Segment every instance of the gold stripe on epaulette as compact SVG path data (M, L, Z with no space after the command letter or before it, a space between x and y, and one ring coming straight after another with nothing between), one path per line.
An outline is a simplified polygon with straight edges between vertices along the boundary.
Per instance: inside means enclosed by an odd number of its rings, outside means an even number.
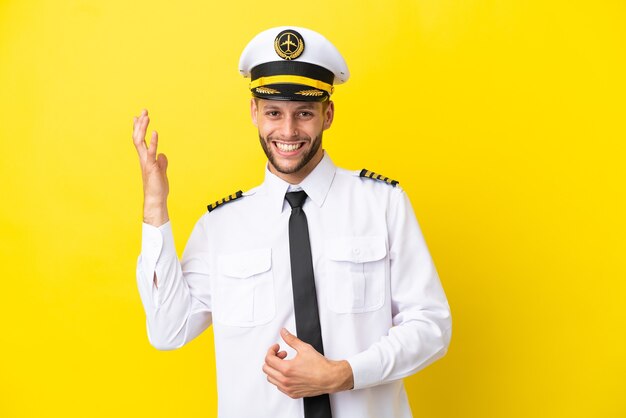
M207 208L209 212L224 204L235 200L243 196L243 194L241 190L235 193L228 196L211 204L207 205Z
M366 169L362 169L359 175L360 177L364 177L382 181L394 187L398 184L400 183L397 181L373 172Z

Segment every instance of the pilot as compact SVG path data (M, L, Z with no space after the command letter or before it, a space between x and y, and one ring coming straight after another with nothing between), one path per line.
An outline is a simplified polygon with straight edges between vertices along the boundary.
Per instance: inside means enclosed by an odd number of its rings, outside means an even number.
M153 132L148 146L145 139L149 119L146 109L135 120L133 137L142 168L144 191L144 216L141 253L137 263L137 282L147 321L149 343L161 350L179 349L213 324L217 376L218 416L225 418L289 418L412 417L402 378L414 374L446 354L451 336L451 315L446 296L407 195L397 181L366 169L348 170L335 166L323 143L323 132L331 127L336 112L331 97L336 86L348 81L350 74L341 53L323 36L306 28L287 26L268 29L255 36L242 52L238 71L249 80L251 121L258 128L259 142L267 157L264 182L251 190L237 191L208 205L190 234L180 261L177 255L167 208L167 157L157 153L158 134ZM169 382L158 382L159 401L166 402Z

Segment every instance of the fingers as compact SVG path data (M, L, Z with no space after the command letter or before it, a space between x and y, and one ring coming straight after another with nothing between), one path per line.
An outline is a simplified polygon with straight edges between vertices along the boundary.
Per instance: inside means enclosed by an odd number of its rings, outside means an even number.
M289 396L293 396L286 391L285 384L288 383L288 379L285 373L286 371L284 363L279 358L283 359L287 356L287 352L283 351L277 352L278 348L278 344L274 344L267 352L265 359L265 363L263 366L263 371L267 376L267 381L277 387L280 391Z
M279 381L268 375L267 380L272 384L280 391L289 397L296 398L291 394L285 389L283 387L280 381Z
M160 169L161 169L164 171L168 170L167 169L168 163L167 156L166 158L165 154L159 154L157 158L157 163Z
M277 370L282 373L284 370L283 360L274 355L267 355L265 359L265 365Z
M135 137L137 133L138 123L146 110L144 108L141 113L139 117L138 116L134 116L133 119L133 138Z
M274 369L266 364L264 364L262 368L263 372L269 377L270 377L275 380L280 380L284 378L284 376L278 371Z
M286 356L286 352L282 351L280 356L278 356L279 345L274 343L268 350L266 354L265 361L263 368L265 372L267 367L275 370L280 373L284 373L286 366L283 361Z
M135 116L133 119L134 123L133 126L133 138L137 138L139 135L139 130L143 122L144 117L147 116L147 110L143 109L139 117Z
M143 109L139 117L134 117L133 141L139 155L142 160L145 160L148 156L148 149L145 142L145 135L147 127L149 123L148 111L145 109ZM153 152L153 155L156 155L156 147Z
M158 133L155 131L153 131L151 136L150 143L147 150L147 156L150 161L154 161L156 158L156 153L158 142Z

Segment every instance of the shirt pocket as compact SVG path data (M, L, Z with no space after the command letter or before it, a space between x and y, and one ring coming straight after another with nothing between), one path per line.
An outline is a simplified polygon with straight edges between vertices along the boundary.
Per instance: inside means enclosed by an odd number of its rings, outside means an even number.
M335 238L327 242L326 248L327 260L327 270L329 281L328 305L331 310L338 313L358 313L374 311L379 309L384 305L385 297L387 262L387 251L384 237L379 236L371 237L349 237Z
M215 322L230 326L251 327L267 323L275 316L275 309L274 278L272 270L271 249L255 250L222 255L218 257L218 271L216 283L213 317Z

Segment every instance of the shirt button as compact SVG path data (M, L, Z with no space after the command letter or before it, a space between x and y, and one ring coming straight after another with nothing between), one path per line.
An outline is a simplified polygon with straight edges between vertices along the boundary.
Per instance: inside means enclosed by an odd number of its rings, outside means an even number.
M353 252L354 254L358 254L360 253L360 249L358 248L353 248Z

